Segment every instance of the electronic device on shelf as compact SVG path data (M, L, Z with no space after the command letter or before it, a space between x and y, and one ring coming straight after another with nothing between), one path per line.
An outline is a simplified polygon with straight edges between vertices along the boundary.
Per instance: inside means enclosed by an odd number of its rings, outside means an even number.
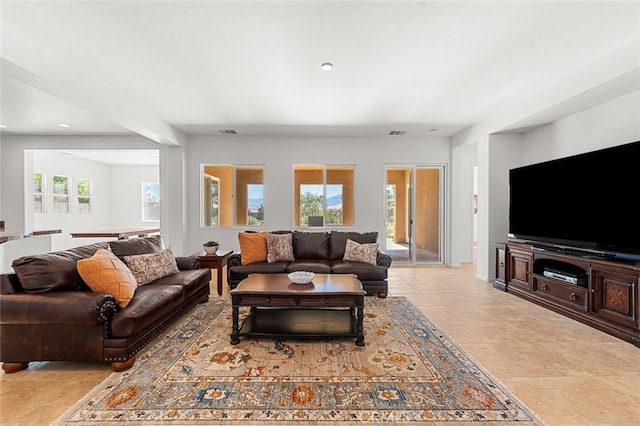
M588 278L586 273L575 273L564 271L558 270L553 268L545 267L543 271L543 274L545 277L557 279L573 285L577 285L583 287L588 287Z

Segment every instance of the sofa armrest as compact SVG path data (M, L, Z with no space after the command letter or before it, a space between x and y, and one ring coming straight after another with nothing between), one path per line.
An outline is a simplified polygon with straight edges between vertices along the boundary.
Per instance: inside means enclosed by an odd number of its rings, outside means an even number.
M199 262L197 257L185 256L177 256L175 258L177 266L179 270L190 270L199 269Z
M117 301L112 295L87 291L60 291L36 294L22 293L0 295L0 323L5 324L53 324L90 326L97 325L108 321L119 309Z
M234 266L238 266L242 264L241 261L241 253L232 253L227 259L227 268L229 268Z
M391 266L392 262L392 258L388 255L382 251L378 251L376 260L376 264L379 266L383 266L388 268Z

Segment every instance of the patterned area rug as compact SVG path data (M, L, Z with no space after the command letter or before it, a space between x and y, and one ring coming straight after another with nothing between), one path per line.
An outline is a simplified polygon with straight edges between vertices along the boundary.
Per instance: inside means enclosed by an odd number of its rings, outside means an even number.
M230 345L231 306L229 300L213 300L199 306L140 354L133 368L123 373L115 373L57 420L55 424L105 424L125 422L135 424L236 424L249 425L278 424L362 424L393 422L413 424L482 422L486 424L543 424L538 418L483 369L404 297L375 298L367 296L365 311L365 347L355 346L353 339L309 340L261 340L242 338L240 345Z

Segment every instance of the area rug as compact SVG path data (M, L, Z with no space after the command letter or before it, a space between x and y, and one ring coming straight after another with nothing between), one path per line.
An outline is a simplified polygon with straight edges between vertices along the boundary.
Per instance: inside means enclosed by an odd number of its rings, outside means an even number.
M238 345L230 345L231 305L227 299L213 299L199 306L139 354L134 367L122 373L114 373L53 423L85 425L125 423L146 425L165 424L231 424L254 425L283 424L369 424L387 422L414 424L482 422L486 424L544 424L537 417L404 297L367 298L365 308L365 346L357 347L352 339L302 340L251 339L243 337Z

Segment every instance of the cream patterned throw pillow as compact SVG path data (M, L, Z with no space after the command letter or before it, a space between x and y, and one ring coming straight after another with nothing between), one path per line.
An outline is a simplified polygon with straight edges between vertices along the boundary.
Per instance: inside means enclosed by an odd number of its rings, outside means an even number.
M376 243L360 244L348 238L346 242L345 252L343 260L366 263L376 265L377 254L378 250L378 244Z
M292 241L292 233L280 234L267 233L267 261L271 263L279 261L293 261L294 259Z
M127 265L137 280L138 285L143 285L165 276L179 272L174 256L170 247L158 253L154 253L138 255L126 256L124 258Z

